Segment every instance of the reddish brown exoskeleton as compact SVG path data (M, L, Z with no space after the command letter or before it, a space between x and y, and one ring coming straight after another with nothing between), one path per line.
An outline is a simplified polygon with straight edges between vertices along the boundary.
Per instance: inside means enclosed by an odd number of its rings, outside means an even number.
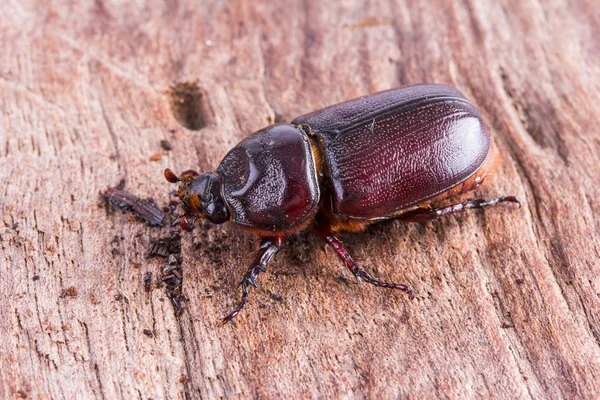
M241 311L247 301L249 285L256 286L256 277L266 270L268 264L289 236L312 227L336 252L357 279L382 287L400 289L412 297L412 292L406 285L381 282L359 267L336 236L343 232L359 232L370 224L392 218L408 221L424 221L474 208L483 208L502 202L519 202L514 196L503 196L490 201L471 200L435 209L433 203L473 190L483 183L496 165L498 153L480 113L458 90L442 85L427 84L388 90L334 105L297 118L290 124L280 123L259 130L242 141L225 156L215 173L199 174L193 171L184 172L179 178L167 168L164 175L169 182L180 182L179 194L185 213L182 222L183 229L192 230L196 219L203 218L217 224L229 221L255 233L261 249L241 281L243 295L239 306L223 319L228 322Z

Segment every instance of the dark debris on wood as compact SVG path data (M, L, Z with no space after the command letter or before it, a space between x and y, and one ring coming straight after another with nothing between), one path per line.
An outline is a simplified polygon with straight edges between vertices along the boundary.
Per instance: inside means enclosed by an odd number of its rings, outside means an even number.
M157 205L153 199L142 199L135 195L124 190L124 180L122 180L117 187L109 187L103 195L104 198L111 207L135 212L138 218L152 226L162 226L165 218L165 213Z
M158 226L168 230L168 234L157 239L151 240L147 248L146 258L157 257L165 258L165 265L155 283L152 279L152 273L148 272L144 275L143 282L145 292L150 293L153 289L165 286L167 296L171 301L175 313L178 317L183 311L182 303L186 300L182 293L183 272L181 266L182 259L181 250L181 236L179 220L176 210L179 203L173 200L166 206L161 209L152 198L144 200L124 190L125 180L121 181L116 187L109 187L103 196L109 206L116 208L135 212L140 220L147 222L150 226Z

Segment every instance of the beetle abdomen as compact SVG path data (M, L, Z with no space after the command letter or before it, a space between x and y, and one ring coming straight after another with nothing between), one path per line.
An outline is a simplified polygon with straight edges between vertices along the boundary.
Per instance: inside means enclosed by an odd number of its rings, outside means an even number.
M320 196L315 163L310 142L306 134L294 126L287 124L276 124L260 130L243 140L226 155L217 169L217 174L221 177L224 197L232 211L232 222L257 229L275 232L288 230L303 222L318 204Z
M313 133L322 141L328 170L332 205L334 214L363 219L376 219L385 217L434 197L462 183L482 167L490 151L491 141L488 129L476 108L464 98L458 90L441 85L418 85L378 93L335 105L295 119L292 123L308 125Z

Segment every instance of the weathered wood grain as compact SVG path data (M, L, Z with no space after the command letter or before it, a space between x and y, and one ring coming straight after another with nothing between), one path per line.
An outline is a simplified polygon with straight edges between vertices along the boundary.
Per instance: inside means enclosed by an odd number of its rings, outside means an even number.
M8 0L0 3L0 206L3 224L0 230L0 398L275 398L279 397L350 398L598 398L600 394L600 55L600 9L594 0L424 1L322 2L216 1L74 1ZM146 292L144 279L149 271L158 280L165 261L145 258L148 242L167 234L170 228L151 228L120 212L107 212L98 194L125 178L128 191L166 206L173 186L162 179L163 168L213 170L227 150L251 132L277 120L289 120L313 109L374 91L417 82L438 82L455 86L482 109L505 159L492 181L478 195L517 194L524 208L501 207L422 224L385 223L344 239L358 261L381 277L409 284L418 296L410 303L403 295L355 283L337 260L309 233L293 238L260 283L243 315L224 327L218 321L240 298L234 289L252 254L251 236L228 226L207 226L183 237L183 291L189 300L178 318L162 287ZM201 91L188 99L199 114L176 108L178 83L196 81ZM169 140L173 150L163 150L160 140Z

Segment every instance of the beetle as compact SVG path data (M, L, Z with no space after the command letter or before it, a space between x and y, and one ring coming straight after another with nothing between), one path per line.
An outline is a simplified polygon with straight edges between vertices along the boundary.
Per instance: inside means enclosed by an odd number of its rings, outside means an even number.
M247 301L250 285L256 287L256 279L282 247L286 238L309 228L314 229L325 242L330 245L359 282L364 281L379 287L398 289L413 297L411 289L404 284L388 283L374 278L357 264L337 237L341 233L362 231L370 224L394 218L406 221L425 221L471 209L480 209L504 202L520 203L515 196L502 196L492 200L472 199L436 208L439 202L471 191L480 186L493 171L499 159L499 152L479 111L457 89L438 84L421 84L383 91L330 106L296 118L290 123L277 123L251 134L226 154L215 172L202 174L189 170L177 176L169 168L164 171L165 178L172 183L179 183L178 194L185 214L181 219L181 228L191 232L197 219L205 219L215 224L231 222L255 234L260 247L257 254L241 281L242 297L239 305L222 320L226 323L240 313Z

